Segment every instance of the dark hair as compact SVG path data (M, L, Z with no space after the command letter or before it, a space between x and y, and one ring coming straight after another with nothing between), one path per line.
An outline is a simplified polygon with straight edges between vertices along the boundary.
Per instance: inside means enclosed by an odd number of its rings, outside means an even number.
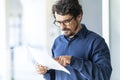
M52 6L52 12L55 18L55 12L57 12L57 14L64 15L65 15L69 14L75 18L80 14L83 14L82 7L79 3L78 0L58 0L60 1L56 1L58 2Z

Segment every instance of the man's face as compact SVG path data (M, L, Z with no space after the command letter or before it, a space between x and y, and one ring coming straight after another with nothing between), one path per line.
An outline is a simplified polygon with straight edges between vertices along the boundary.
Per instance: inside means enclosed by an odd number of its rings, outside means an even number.
M75 34L79 24L80 20L76 18L76 20L73 16L67 15L60 15L56 13L55 14L55 19L56 17L55 24L58 25L60 27L64 34L64 35L69 37L74 35Z

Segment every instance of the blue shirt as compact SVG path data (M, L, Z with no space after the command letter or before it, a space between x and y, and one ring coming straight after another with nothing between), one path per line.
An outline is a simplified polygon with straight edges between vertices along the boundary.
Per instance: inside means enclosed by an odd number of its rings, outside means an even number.
M67 55L72 56L71 60L70 65L66 66L65 68L69 70L71 74L70 75L62 71L53 70L49 70L44 76L46 80L50 80L50 76L56 80L110 80L110 78L112 70L110 59L110 53L108 47L105 42L105 41L102 37L97 34L93 32L88 30L85 26L85 25L82 24L82 28L74 37L70 39L63 35L58 36L55 40L52 49L53 57L61 56L63 55Z

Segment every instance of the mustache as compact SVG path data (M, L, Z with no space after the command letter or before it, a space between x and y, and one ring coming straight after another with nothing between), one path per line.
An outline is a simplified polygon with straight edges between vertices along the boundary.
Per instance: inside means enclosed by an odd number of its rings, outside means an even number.
M65 29L62 29L62 31L66 31L71 30L67 28L63 28Z

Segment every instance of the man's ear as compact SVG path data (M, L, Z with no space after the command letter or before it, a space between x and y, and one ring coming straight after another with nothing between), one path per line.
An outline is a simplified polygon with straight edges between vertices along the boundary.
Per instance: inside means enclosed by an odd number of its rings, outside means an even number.
M77 16L77 21L80 22L81 22L82 18L82 14L81 14Z

